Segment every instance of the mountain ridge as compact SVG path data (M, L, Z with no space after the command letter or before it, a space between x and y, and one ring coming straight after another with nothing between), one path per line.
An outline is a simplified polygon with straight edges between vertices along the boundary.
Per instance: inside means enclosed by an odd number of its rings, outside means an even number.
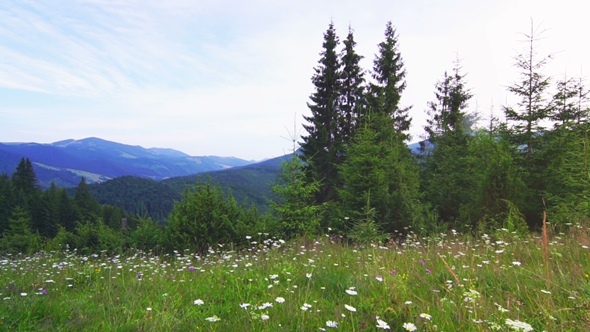
M0 142L0 173L12 174L21 158L28 158L32 163L41 186L46 189L52 182L61 187L75 187L83 175L89 183L96 183L122 176L134 176L156 180L161 180L173 177L189 175L247 165L256 162L233 157L207 156L191 156L183 152L168 148L144 148L138 145L129 145L110 141L95 137L89 137L79 140L69 139L48 143L38 143L32 142L22 143L14 142L4 143Z

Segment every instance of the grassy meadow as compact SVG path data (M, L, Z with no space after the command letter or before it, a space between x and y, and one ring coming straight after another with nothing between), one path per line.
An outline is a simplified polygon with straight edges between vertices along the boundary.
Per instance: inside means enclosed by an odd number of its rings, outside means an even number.
M565 233L536 234L520 237L503 230L475 237L452 233L422 239L412 234L403 241L381 246L356 247L340 243L338 238L328 236L312 241L299 240L291 242L265 238L264 234L252 234L250 250L235 251L221 245L202 255L183 250L167 255L139 252L122 255L99 254L84 256L73 250L1 257L0 266L0 330L7 331L370 331L590 331L590 227L577 225Z

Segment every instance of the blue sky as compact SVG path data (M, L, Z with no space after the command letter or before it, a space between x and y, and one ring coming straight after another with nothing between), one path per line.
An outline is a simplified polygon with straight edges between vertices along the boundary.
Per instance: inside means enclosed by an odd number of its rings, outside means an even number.
M310 79L318 62L324 33L332 19L342 41L351 26L354 30L358 53L364 56L362 67L370 69L388 20L398 29L400 50L407 69L407 88L402 97L402 105L411 106L413 142L422 136L427 102L433 99L434 85L459 56L474 96L471 107L487 120L491 109L499 116L503 105L516 103L505 89L519 77L513 65L515 56L525 48L522 34L530 31L531 17L538 31L545 30L538 44L539 55L552 54L553 59L544 69L545 74L561 79L564 75L587 78L590 67L590 49L585 45L587 5L582 1L517 1L419 0L375 1L199 1L179 0L57 1L5 1L0 4L0 142L35 142L46 143L72 138L98 137L127 144L176 149L192 155L216 155L258 160L288 153L292 147L288 138L294 130L301 135L302 115L310 115L306 104L313 89Z

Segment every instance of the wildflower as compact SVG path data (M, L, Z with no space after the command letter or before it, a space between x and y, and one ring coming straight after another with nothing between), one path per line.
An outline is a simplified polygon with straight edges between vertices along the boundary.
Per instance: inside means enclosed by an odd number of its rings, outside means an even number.
M516 320L506 319L505 324L512 328L512 330L518 331L522 331L526 332L533 331L533 329L531 325L527 323Z
M338 323L337 322L328 320L327 322L326 320L326 326L332 328L336 328L338 327Z
M284 303L285 301L286 300L282 297L278 297L274 300L278 303Z
M309 278L313 277L312 276L312 273L306 273L306 277Z
M344 307L348 310L352 312L356 312L357 310L357 309L347 304L345 304Z
M270 307L273 307L273 304L268 302L263 303L261 306L258 307L259 310L263 310Z
M504 308L500 305L496 303L493 303L499 308L497 309L501 312L508 312L509 310Z
M206 320L210 322L215 322L220 321L220 318L218 316L214 315L215 316L205 318L205 320Z
M466 292L465 291L463 295L464 297L464 302L473 302L480 297L481 297L481 294L477 291L470 289L470 290Z
M269 315L264 314L263 313L260 317L262 321L266 321L270 318Z
M412 323L405 323L404 322L403 327L406 331L416 331L417 329L417 327Z
M432 318L432 316L428 314L424 313L422 313L419 315L422 319L423 318L430 321Z
M431 270L429 268L425 268L427 269L425 270L427 274L431 274Z
M241 306L240 307L244 309L246 309L251 305L248 303L243 303L239 305Z
M142 278L143 274L141 273L137 273L137 278L140 279Z
M148 311L152 311L152 308L151 307L147 307L146 310Z
M273 274L269 276L269 278L270 280L274 280L278 278L279 277L278 274Z
M312 308L312 305L305 303L300 307L301 310L306 311L311 308Z
M546 290L542 290L544 289L540 290L542 293L547 294L551 294L551 292Z
M376 317L377 323L376 327L380 329L389 330L390 328L390 326L384 321L379 318L379 316Z
M353 296L358 295L358 292L351 288L350 288L346 290L346 294L347 292L348 294Z
M383 282L383 277L381 275L377 275L376 278L377 281L382 282Z
M28 294L24 292L19 294L21 295L19 296L23 297L26 297Z
M194 301L194 305L198 305L199 306L204 304L204 301L200 299L198 299Z
M521 266L522 264L522 263L518 261L514 261L511 263L515 266Z
M194 271L195 269L195 267L193 266L189 266L188 270L190 271Z
M405 303L406 305L410 305L414 302L410 301L406 301Z
M397 274L397 270L393 269L394 270L391 270L390 274L392 275L396 275Z
M424 260L420 260L419 264L420 262L420 265L425 265L425 261Z

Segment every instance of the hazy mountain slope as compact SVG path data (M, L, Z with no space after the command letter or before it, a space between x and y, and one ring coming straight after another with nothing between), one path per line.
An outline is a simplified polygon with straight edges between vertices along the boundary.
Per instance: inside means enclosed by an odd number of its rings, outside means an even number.
M174 177L247 165L253 162L233 157L203 156L190 156L182 152L171 149L152 148L148 149L138 146L134 146L108 141L98 138L87 138L79 140L64 140L49 144L29 143L0 143L0 171L12 175L21 157L29 158L35 167L40 184L45 188L53 181L58 185L64 187L71 187L77 185L83 175L89 183L101 182L114 178L127 175L158 180Z

